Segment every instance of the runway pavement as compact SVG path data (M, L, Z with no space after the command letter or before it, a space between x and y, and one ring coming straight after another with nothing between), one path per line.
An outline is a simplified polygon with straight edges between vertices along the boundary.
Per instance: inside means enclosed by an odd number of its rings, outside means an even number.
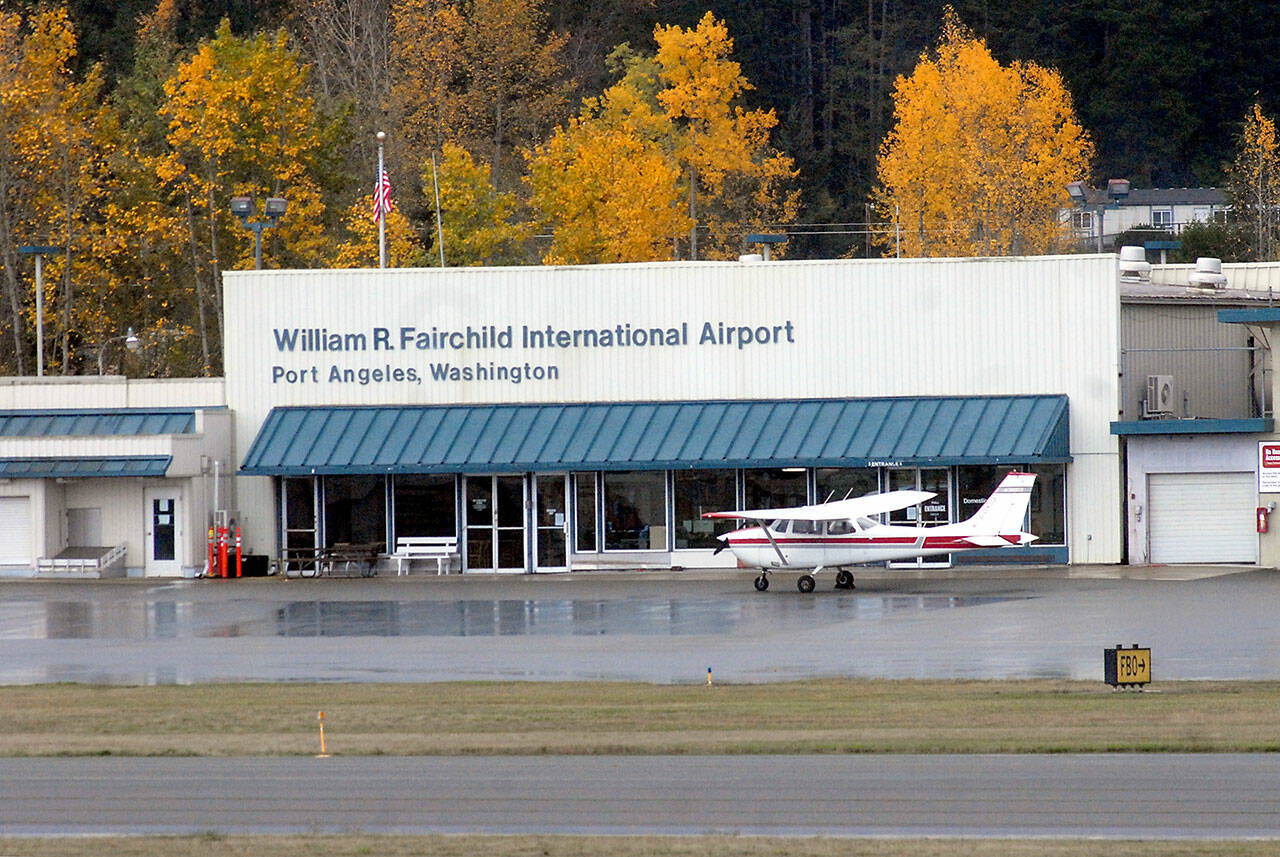
M666 834L718 833L849 836L1078 837L1225 839L1280 837L1280 757L1273 755L1144 755L938 756L599 757L244 759L106 758L66 759L0 759L0 835L162 833L427 832Z

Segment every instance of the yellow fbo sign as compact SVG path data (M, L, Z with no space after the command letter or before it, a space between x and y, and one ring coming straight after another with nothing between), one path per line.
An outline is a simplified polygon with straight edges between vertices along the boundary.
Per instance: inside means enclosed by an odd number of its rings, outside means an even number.
M1105 682L1113 687L1141 686L1151 682L1151 667L1152 661L1150 648L1139 648L1136 643L1132 648L1126 649L1120 645L1115 648L1104 649L1104 674Z

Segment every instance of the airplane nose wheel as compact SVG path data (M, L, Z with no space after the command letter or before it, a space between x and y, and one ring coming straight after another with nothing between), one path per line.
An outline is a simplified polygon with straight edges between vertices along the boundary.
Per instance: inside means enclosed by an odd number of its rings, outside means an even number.
M805 593L810 593L814 591L815 587L815 579L809 575L802 575L797 582L797 586L800 592Z
M763 573L754 580L755 589L760 592L763 592L767 590L769 586L769 582L767 578Z
M854 579L852 573L845 569L841 569L836 573L835 586L838 589L850 589L854 588Z

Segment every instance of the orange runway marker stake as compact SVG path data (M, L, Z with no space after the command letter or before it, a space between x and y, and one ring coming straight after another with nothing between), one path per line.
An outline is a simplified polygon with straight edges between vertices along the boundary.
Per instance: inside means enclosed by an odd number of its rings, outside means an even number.
M320 752L315 758L329 758L329 755L326 751L324 732L324 714L322 710L318 714L320 741Z

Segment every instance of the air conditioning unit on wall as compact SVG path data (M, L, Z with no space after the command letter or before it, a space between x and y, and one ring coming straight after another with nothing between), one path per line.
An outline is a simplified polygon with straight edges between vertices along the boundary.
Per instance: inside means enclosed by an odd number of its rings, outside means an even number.
M1146 394L1143 404L1143 418L1155 418L1170 416L1174 413L1173 386L1173 376L1167 375L1148 375L1146 386Z

